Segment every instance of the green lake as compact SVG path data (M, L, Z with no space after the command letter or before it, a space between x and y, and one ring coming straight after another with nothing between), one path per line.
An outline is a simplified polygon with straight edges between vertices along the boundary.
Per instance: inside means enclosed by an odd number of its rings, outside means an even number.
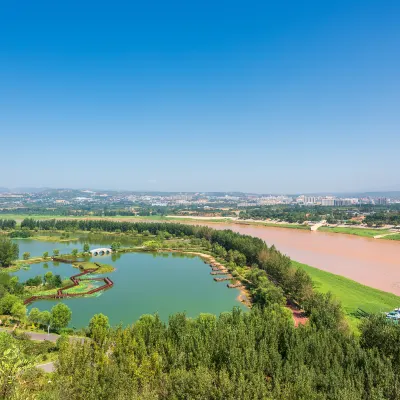
M95 257L91 258L101 263L111 264L117 269L113 272L105 274L114 282L114 286L97 297L65 299L61 301L70 307L72 311L71 327L80 328L88 325L90 318L97 313L102 313L108 316L111 324L116 325L120 323L128 325L135 321L143 314L151 314L158 313L163 321L167 321L169 315L178 312L184 312L190 317L194 317L202 313L218 314L225 311L230 311L234 306L247 309L236 299L240 292L236 289L228 289L225 282L215 282L210 274L211 268L198 257L189 257L176 253L127 253L117 256L113 255ZM49 270L66 278L78 271L67 264L48 262L45 269L43 263L31 265L29 270L20 270L12 275L18 276L21 282L31 277L44 274ZM52 252L54 248L60 249L61 253L66 253L68 249L77 248L81 249L81 245L74 244L43 242L31 240L18 240L21 255L24 251L28 251L33 255L39 255L46 251ZM34 307L44 310L49 310L60 300L41 300L29 305L28 310ZM90 247L104 246L104 240L100 243L94 244Z

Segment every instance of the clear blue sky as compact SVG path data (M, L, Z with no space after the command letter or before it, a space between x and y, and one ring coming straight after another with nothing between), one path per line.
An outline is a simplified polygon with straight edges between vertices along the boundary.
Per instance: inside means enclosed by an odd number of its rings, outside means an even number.
M10 187L25 186L79 187L140 190L290 192L339 191L398 188L400 161L400 4L399 0L321 1L117 1L22 1L2 1L0 16L0 186Z

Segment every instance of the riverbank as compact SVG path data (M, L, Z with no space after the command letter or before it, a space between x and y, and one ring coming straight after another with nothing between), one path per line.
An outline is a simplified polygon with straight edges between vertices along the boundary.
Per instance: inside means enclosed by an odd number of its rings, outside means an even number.
M390 238L386 235L392 235L396 233L388 229L378 229L368 228L346 227L333 227L323 226L318 229L319 233L320 232L336 233L343 234L353 235L370 238L381 239L379 240L386 239ZM392 240L400 240L400 234L398 239L389 239Z
M311 231L311 225L283 222L270 222L262 220L242 220L235 217L212 217L190 216L177 216L173 215L163 216L109 216L105 217L101 216L71 216L31 215L7 214L0 214L0 217L6 219L14 219L19 223L25 218L33 218L37 220L59 219L68 220L79 220L83 218L86 220L105 220L125 222L178 222L194 224L198 223L217 224L227 224L241 226L256 226L276 228ZM380 240L400 240L400 233L397 234L389 229L375 228L363 228L355 226L344 227L332 226L322 226L315 232L323 232L352 235L371 238L375 237ZM72 239L64 239L67 241Z
M292 260L292 264L297 268L303 269L311 277L315 290L322 293L326 293L330 292L340 301L348 319L355 329L358 325L360 320L360 316L363 312L370 313L378 313L390 311L400 306L400 296L369 287L347 278L324 271L318 269Z

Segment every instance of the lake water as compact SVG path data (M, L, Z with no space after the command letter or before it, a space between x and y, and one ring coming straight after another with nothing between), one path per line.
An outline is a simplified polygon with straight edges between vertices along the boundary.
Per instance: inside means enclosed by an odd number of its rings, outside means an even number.
M72 309L72 320L70 326L78 328L87 326L91 317L97 313L102 313L108 316L111 324L116 325L120 323L127 325L135 321L143 314L151 314L158 313L163 321L167 321L169 315L179 312L185 312L190 317L195 317L202 313L211 313L217 315L225 311L229 311L235 306L246 309L237 299L240 292L236 289L228 289L225 282L214 282L210 267L197 257L190 258L176 253L127 253L120 255L117 259L111 255L91 258L99 262L113 265L117 270L106 274L115 284L112 288L101 293L99 297L65 299L62 301ZM67 264L47 262L49 268L44 268L43 263L31 265L29 270L20 270L15 273L21 281L37 275L44 275L48 270L65 278L79 271ZM30 240L19 240L20 252L28 251L33 255L39 255L46 251L52 252L54 248L60 249L61 253L69 249L79 247L75 244L53 243ZM29 305L28 310L34 307L44 310L50 310L59 300L41 300Z

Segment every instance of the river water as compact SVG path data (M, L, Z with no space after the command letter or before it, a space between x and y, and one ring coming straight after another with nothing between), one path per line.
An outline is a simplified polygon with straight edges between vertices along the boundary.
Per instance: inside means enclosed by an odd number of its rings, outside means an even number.
M292 259L335 274L341 275L371 287L400 295L400 241L382 240L366 238L353 235L339 234L324 232L313 232L304 230L233 224L211 223L196 223L196 225L206 225L216 229L229 229L239 233L261 238L270 246L274 244L277 249L291 257Z

